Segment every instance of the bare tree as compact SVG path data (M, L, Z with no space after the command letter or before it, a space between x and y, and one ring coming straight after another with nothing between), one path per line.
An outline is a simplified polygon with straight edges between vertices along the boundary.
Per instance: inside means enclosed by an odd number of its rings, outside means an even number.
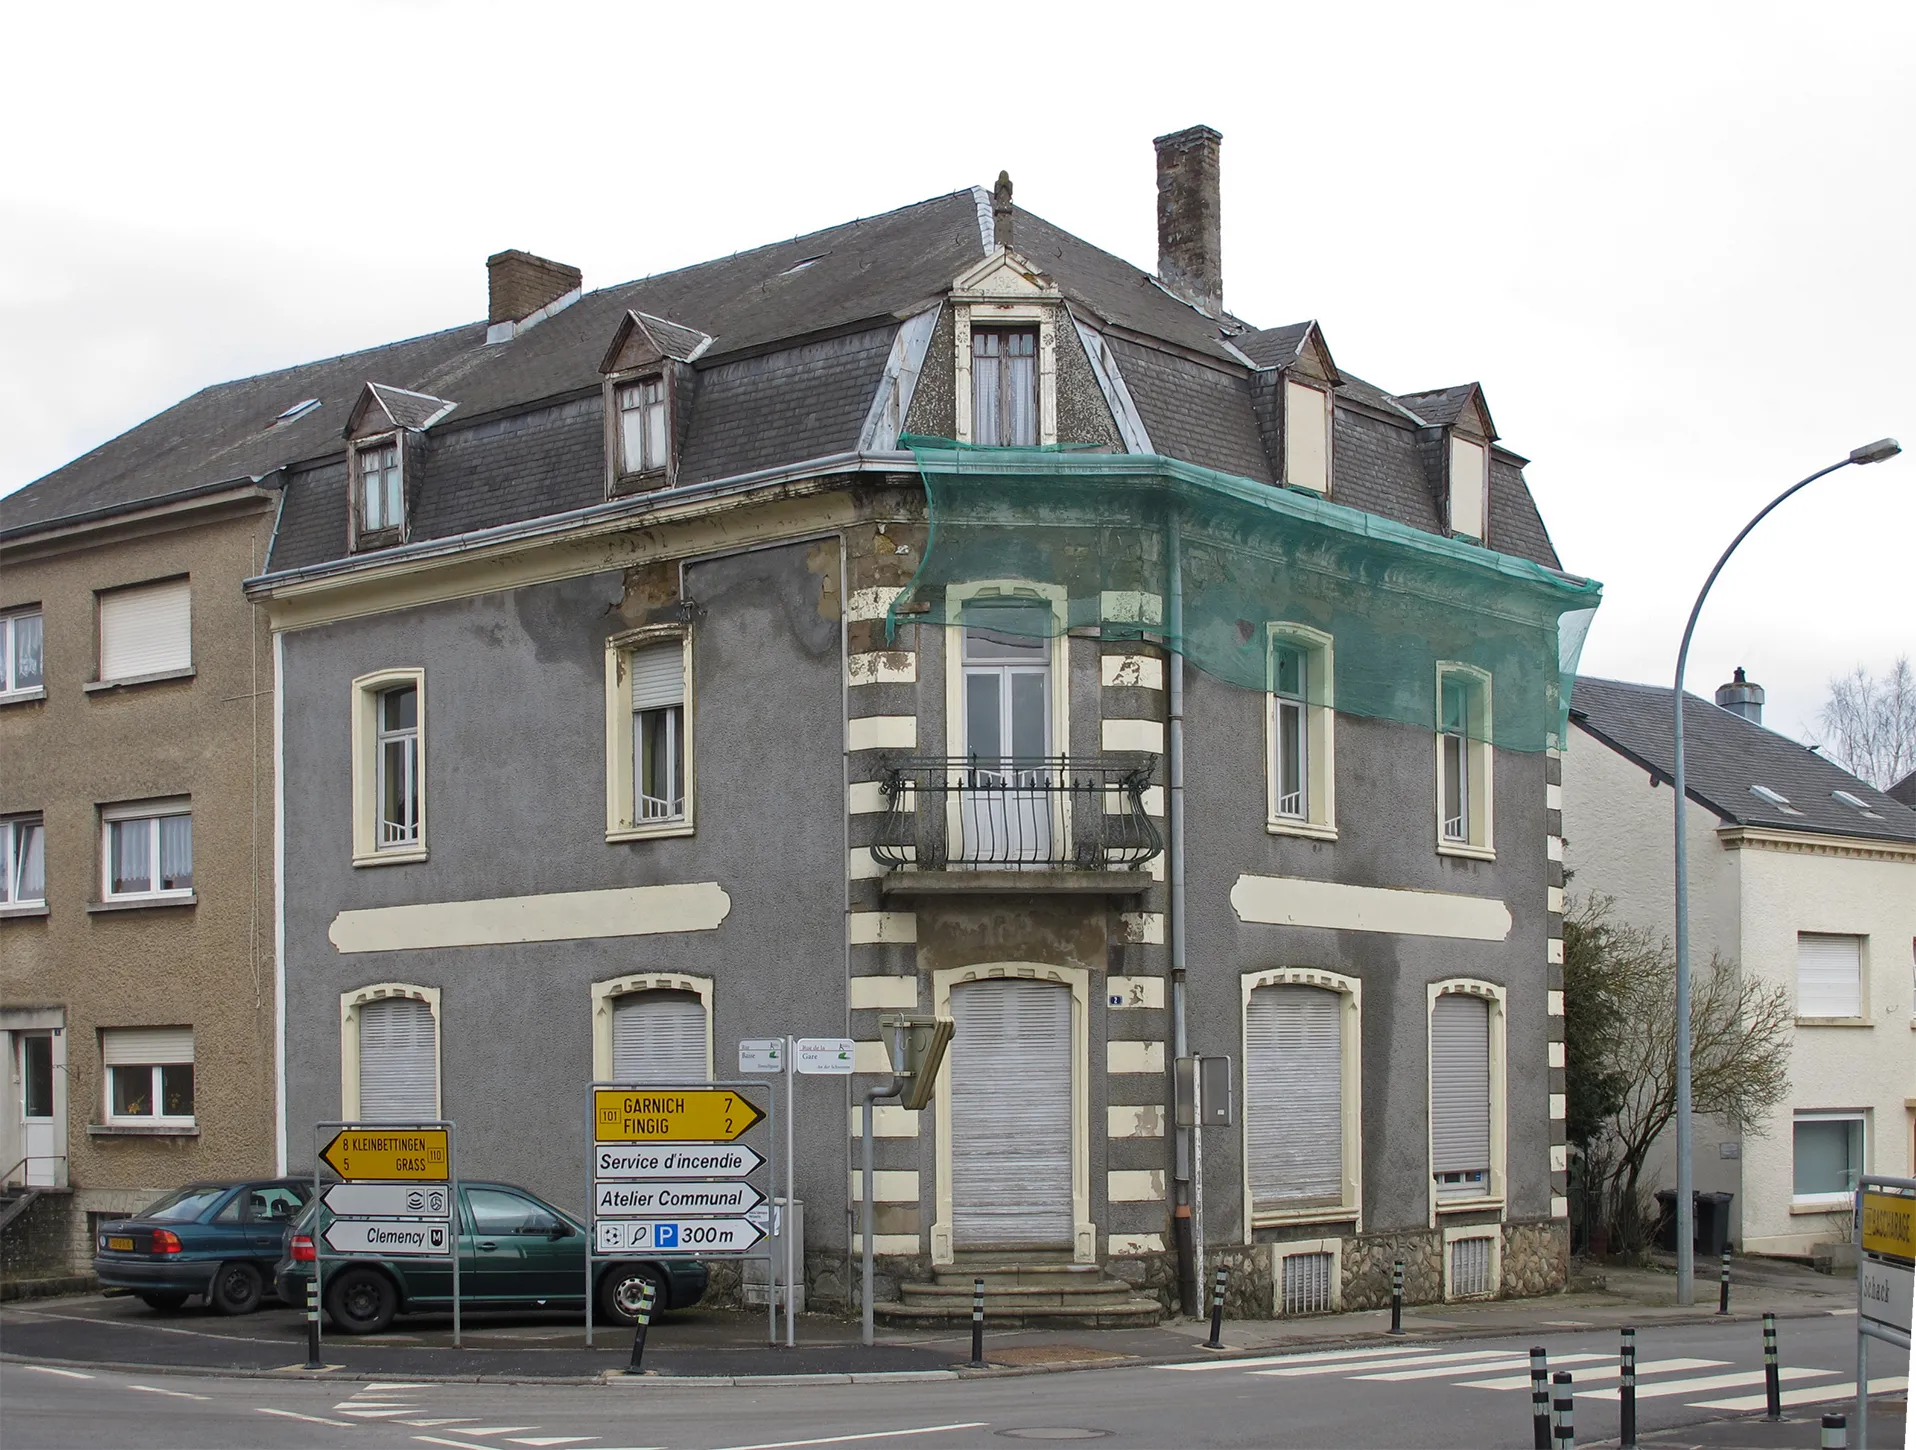
M1859 664L1851 674L1831 681L1829 697L1820 714L1826 737L1818 748L1854 774L1883 790L1916 769L1916 674L1907 655L1899 656L1880 680Z

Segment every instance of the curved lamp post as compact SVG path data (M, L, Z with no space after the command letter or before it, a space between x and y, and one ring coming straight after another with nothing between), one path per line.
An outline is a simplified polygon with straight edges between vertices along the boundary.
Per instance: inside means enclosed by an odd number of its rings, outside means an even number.
M1677 657L1673 701L1674 751L1675 938L1676 944L1675 1104L1677 1175L1677 1304L1685 1307L1694 1303L1694 1235L1691 1048L1691 981L1687 914L1688 900L1683 719L1685 671L1690 644L1705 599L1732 554L1757 525L1786 500L1816 480L1843 467L1885 461L1902 451L1896 440L1885 438L1851 451L1846 459L1816 471L1780 494L1743 527L1713 567L1690 612Z

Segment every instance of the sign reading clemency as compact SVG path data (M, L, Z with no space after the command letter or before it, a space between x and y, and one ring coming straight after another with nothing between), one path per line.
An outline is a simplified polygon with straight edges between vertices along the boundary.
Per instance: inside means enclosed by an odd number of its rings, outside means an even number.
M342 1254L396 1257L425 1257L446 1256L450 1251L449 1223L423 1220L343 1219L334 1220L325 1230L324 1239L329 1248Z

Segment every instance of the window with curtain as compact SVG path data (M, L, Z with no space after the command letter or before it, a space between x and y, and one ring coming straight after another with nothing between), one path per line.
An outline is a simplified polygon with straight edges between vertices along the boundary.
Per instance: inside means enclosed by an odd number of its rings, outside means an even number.
M657 988L628 994L614 1001L612 1032L612 1068L615 1079L623 1083L705 1081L708 1076L708 1025L705 1004L697 993Z
M1469 742L1470 691L1467 683L1458 677L1445 677L1442 686L1442 835L1446 841L1465 842L1470 839Z
M43 688L44 679L42 653L43 637L43 615L37 610L20 612L0 618L0 695Z
M682 819L686 812L685 647L680 639L633 649L628 657L631 692L634 797L633 820L638 824Z
M1254 988L1246 1008L1245 1046L1247 1171L1255 1212L1341 1205L1345 1190L1342 993L1308 985L1278 984Z
M652 377L623 385L617 389L622 471L627 475L666 469L669 461L669 433L665 383L661 377Z
M1490 1003L1477 996L1452 992L1438 996L1432 1010L1430 1029L1430 1103L1432 1166L1439 1199L1482 1197L1490 1192L1491 1144Z
M1276 718L1275 740L1275 814L1305 820L1311 812L1308 797L1308 741L1307 720L1310 653L1295 643L1280 641L1273 645L1272 676Z
M1037 358L1038 330L1034 328L982 328L972 331L973 443L985 446L1036 446L1038 442L1038 381Z
M961 752L966 762L960 799L961 859L998 863L1046 859L1054 848L1051 798L1047 790L1052 737L1051 664L1053 616L1048 604L1007 601L969 604L964 608L961 653L964 722Z
M115 808L105 820L105 899L154 898L190 895L194 886L191 813L185 802L163 806Z
M404 502L400 448L396 439L360 447L355 453L355 463L358 474L358 500L361 532L372 533L400 527L404 521Z
M388 997L365 1003L356 1009L359 1044L359 1118L370 1120L429 1120L438 1117L438 1059L437 1024L431 1003L412 997Z
M1487 676L1452 666L1439 671L1438 684L1438 847L1488 855L1491 848L1491 803L1490 684Z
M420 839L420 807L418 689L410 684L382 691L376 701L376 744L377 798L379 802L378 849L417 846Z
M101 1035L102 1058L106 1074L106 1114L108 1122L191 1121L194 1115L194 1035L191 1027L102 1028Z
M4 849L4 875L0 882L0 905L16 906L45 904L44 824L40 816L22 816L0 822L0 849Z

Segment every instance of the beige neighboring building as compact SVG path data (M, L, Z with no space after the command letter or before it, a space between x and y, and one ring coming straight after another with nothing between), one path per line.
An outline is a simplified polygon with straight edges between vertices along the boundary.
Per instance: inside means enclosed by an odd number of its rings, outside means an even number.
M1699 1192L1733 1192L1730 1240L1742 1252L1796 1255L1847 1236L1848 1197L1859 1173L1916 1174L1916 974L1916 813L1807 748L1761 726L1762 690L1738 672L1716 703L1686 697L1685 728L1692 961L1704 970L1715 953L1789 992L1796 1016L1788 1048L1790 1090L1764 1123L1740 1125L1699 1116L1694 1141L1694 1183ZM1663 935L1674 931L1671 691L1662 688L1580 677L1575 685L1563 778L1565 856L1574 895L1612 895L1620 918ZM1664 1143L1645 1172L1651 1187L1669 1187L1674 1180L1674 1155Z
M6 869L0 900L0 1016L8 1081L0 1122L6 1279L17 1281L89 1270L93 1225L193 1178L271 1174L275 1159L271 638L240 588L267 555L278 495L257 480L169 487L164 457L140 468L112 466L120 439L0 501L0 845Z

